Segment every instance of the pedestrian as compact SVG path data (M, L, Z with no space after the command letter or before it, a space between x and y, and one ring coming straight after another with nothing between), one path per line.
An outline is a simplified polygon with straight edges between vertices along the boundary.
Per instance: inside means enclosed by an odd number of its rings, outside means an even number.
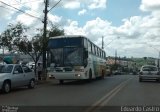
M41 80L42 70L41 62L40 64L39 62L37 67L38 75L38 80Z

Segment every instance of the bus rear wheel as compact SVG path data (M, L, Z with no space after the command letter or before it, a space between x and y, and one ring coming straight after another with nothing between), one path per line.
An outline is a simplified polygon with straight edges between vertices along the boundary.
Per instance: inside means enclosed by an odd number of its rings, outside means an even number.
M90 68L89 73L89 79L87 80L92 81L92 70Z
M64 83L64 80L59 80L59 83L62 84Z
M105 73L103 69L102 72L101 78L104 79L105 75Z

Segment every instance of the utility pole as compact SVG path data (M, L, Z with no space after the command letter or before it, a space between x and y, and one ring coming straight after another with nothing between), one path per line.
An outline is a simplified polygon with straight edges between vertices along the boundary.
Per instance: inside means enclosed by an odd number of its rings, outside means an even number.
M117 70L117 62L116 64L117 60L117 50L115 50L115 67Z
M158 55L157 66L159 70L160 66L159 68L160 64L160 62L159 64L160 58L160 50L159 52L159 57Z
M102 35L102 49L104 49L104 39L103 41L104 37Z
M47 18L48 8L47 10L48 4L48 0L45 0L44 3L45 3L44 16L44 22L43 20L44 25L43 38L43 74L45 78L46 76L46 36L47 32L46 34L47 29L46 31L47 27Z

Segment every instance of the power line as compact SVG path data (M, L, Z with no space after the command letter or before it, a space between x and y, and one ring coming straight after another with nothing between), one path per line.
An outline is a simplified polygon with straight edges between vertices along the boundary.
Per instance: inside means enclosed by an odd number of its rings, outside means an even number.
M0 2L4 4L17 10L20 12L21 12L29 16L40 20L41 21L42 21L41 18L37 17L25 12L24 11L10 5L1 1Z
M110 45L114 40L115 42L115 40L120 38L121 37L117 37L116 39L112 39L109 43L106 44L106 46Z
M42 2L39 0L40 1L37 0L33 0L35 1L24 2L22 3L17 1L15 1L19 3L17 4L10 4L13 5L18 5L28 8L29 8L31 7L27 7L25 4L36 2ZM32 9L32 11L38 14L40 14L40 13Z
M20 2L16 0L15 0L14 1L18 3Z
M48 13L50 11L58 5L61 1L62 0L60 0L53 6L52 7L49 11L48 9Z
M40 2L38 0L34 0L34 1L25 2L23 3L19 2L16 4L11 4L14 5L22 5L35 2Z
M12 9L2 6L0 6L2 8L10 10Z

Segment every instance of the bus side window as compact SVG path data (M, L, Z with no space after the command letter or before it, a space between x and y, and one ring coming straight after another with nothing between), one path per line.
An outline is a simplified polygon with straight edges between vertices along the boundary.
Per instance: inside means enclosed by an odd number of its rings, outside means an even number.
M104 51L104 58L106 58L106 53Z
M88 51L91 52L92 51L91 46L91 44L88 40Z
M91 51L94 55L94 47L92 43L91 46Z
M103 50L103 58L105 58L105 52Z
M97 48L97 52L98 56L100 56L99 53L100 49L99 51L99 48Z
M88 48L87 39L85 37L84 39L84 46L87 50Z
M94 54L97 55L97 54L96 50L97 52L96 47L94 44Z
M102 51L100 49L100 57L102 57Z
M103 59L105 56L103 51L103 53Z

